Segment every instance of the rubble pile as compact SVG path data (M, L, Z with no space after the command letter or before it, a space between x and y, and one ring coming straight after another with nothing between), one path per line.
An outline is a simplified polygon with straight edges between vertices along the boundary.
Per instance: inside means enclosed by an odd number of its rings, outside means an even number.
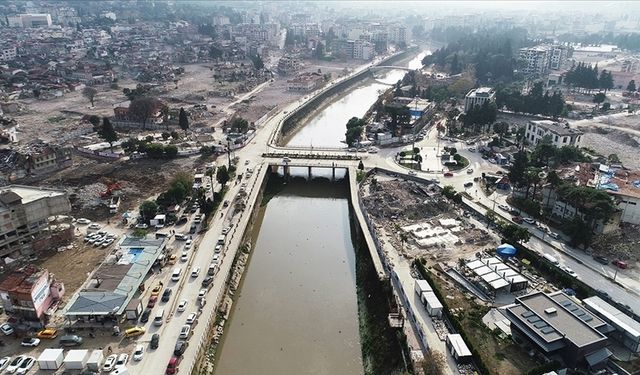
M599 255L612 259L632 260L636 261L640 260L640 255L637 250L640 245L640 226L637 225L623 224L623 227L615 231L597 236L591 245L594 255Z
M380 181L375 183L369 183L369 195L364 197L363 200L369 214L378 219L390 219L395 220L402 216L412 220L429 219L444 213L450 211L450 206L441 196L438 188L432 185L428 186L420 185L412 181Z

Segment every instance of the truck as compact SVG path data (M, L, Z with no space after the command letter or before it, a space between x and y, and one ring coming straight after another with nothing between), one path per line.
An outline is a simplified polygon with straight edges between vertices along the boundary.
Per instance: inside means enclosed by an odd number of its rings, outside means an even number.
M558 265L559 263L559 262L554 256L545 253L543 256L544 258L545 259L555 265Z
M87 362L87 369L91 371L98 372L100 371L103 361L104 356L102 350L93 350L91 353Z

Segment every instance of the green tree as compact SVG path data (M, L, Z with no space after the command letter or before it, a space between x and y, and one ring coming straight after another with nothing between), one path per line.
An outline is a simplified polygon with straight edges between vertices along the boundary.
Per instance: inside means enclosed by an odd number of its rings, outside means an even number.
M82 95L90 101L91 107L95 106L94 105L95 96L97 95L97 91L95 88L91 87L85 87L82 91Z
M241 117L235 117L231 122L231 131L235 133L239 133L243 134L247 132L249 128L249 124L247 120Z
M157 213L158 209L158 205L153 201L144 201L140 206L139 211L140 215L145 223L148 223Z
M187 114L183 107L181 107L179 113L179 127L186 133L189 128L189 122Z
M361 119L357 117L353 117L346 123L346 131L345 136L346 142L350 147L357 143L360 139L365 123L364 119Z
M230 175L228 170L226 166L222 165L222 166L218 167L216 174L216 180L221 184L223 188L229 180L230 179Z
M493 127L494 132L499 135L500 139L502 140L504 136L508 133L509 129L509 124L503 121L494 124Z
M169 159L173 159L173 158L177 157L178 153L178 148L174 145L166 145L168 146L164 146L164 156Z
M631 92L635 92L636 90L636 85L635 80L630 80L626 88L626 91Z
M98 132L98 136L110 144L110 149L113 150L113 143L118 140L118 136L108 118L104 116L103 123L101 127Z
M596 103L596 108L599 108L599 105L605 101L606 100L606 96L605 93L599 92L600 93L596 93L593 97L593 102Z
M509 223L501 226L501 232L503 236L507 242L525 243L529 241L531 235L527 229L515 224Z
M162 132L161 136L165 142L166 141L167 141L171 136L169 132Z
M514 159L512 164L509 169L508 176L510 181L514 186L519 187L524 186L525 182L525 173L529 165L529 161L526 152L521 150L514 155Z
M142 130L146 130L146 125L148 120L159 112L162 106L161 102L155 98L149 97L138 97L132 101L128 109L130 117L142 123Z

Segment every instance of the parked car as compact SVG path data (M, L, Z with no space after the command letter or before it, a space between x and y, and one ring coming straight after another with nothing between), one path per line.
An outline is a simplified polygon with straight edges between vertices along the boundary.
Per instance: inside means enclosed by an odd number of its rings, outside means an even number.
M129 357L128 354L124 353L120 353L122 354L118 355L117 359L115 363L115 368L123 367L125 366L127 362Z
M170 360L167 366L165 374L169 375L176 374L178 370L178 367L181 361L181 357L179 357L173 356Z
M182 356L184 353L188 344L187 343L187 342L182 340L178 340L175 345L173 354L176 356Z
M199 291L198 298L199 299L201 299L205 297L208 291L207 289L202 289Z
M85 218L80 218L76 220L76 223L84 225L86 225L90 223L91 223L91 221Z
M16 372L16 374L22 375L27 373L33 366L37 360L33 357L26 357L26 359L21 363Z
M191 313L187 316L186 323L187 324L191 325L196 321L197 317L197 314L195 313Z
M15 373L20 365L26 360L27 356L23 355L19 355L12 360L8 366L6 370L6 372L10 374Z
M212 276L208 276L203 279L201 284L202 284L203 287L208 287L212 282L213 281L213 277Z
M162 302L168 302L170 298L172 293L172 290L173 289L169 288L164 291L164 292L161 299Z
M444 177L453 177L453 173L451 172L445 172L444 175Z
M504 211L508 212L510 211L510 207L506 205L502 204L498 205L498 208L502 209Z
M189 337L190 332L191 328L190 325L183 325L180 330L179 337L179 338L186 339Z
M143 345L139 344L138 346L137 344L133 353L133 358L135 361L139 361L142 360L144 353L144 349Z
M9 364L11 361L11 357L7 357L9 356L0 358L0 371L4 370Z
M53 339L57 337L57 329L51 328L45 328L37 333L36 336L37 337L41 339Z
M464 182L464 187L467 188L471 187L473 186L473 182L466 182L465 184Z
M185 299L184 299L182 300L181 300L177 308L177 311L180 312L184 312L188 303L189 302Z
M613 264L619 268L622 269L627 269L628 267L628 263L624 261L617 259L615 260L613 260L612 263Z
M101 369L105 372L109 372L113 370L115 368L115 364L117 360L117 356L116 354L112 354L107 357Z
M518 224L522 224L524 221L522 217L518 216L513 216L512 219L512 221Z
M466 172L468 174L472 174L474 172L473 168L468 168Z
M140 321L142 323L146 323L148 322L151 311L151 309L147 309L141 314Z
M560 268L562 269L562 270L571 276L575 278L579 277L578 276L572 269L566 266L564 266Z
M5 323L1 325L0 324L0 329L5 336L8 336L14 333L14 329L9 323Z
M559 239L559 234L555 232L549 232L549 236L556 240Z
M41 340L37 338L25 337L21 342L21 346L28 347L35 347L39 345L40 341Z
M152 336L150 343L150 348L153 349L157 349L159 346L159 342L160 336L158 333L154 333Z
M149 299L147 306L149 309L153 308L157 302L158 298L158 296L151 296Z
M523 217L523 221L529 224L535 225L534 224L537 222L533 219L528 217L524 218Z
M135 326L125 330L125 337L133 337L141 335L145 333L145 328L140 326Z
M88 226L89 229L100 230L101 228L100 224L96 223L93 223Z
M604 265L608 265L609 263L609 259L603 256L593 256L593 259L600 263Z

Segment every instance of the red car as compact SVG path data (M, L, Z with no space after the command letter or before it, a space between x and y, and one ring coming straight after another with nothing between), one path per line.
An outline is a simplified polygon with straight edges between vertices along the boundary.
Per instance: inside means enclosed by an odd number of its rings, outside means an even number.
M173 356L172 356L167 366L166 370L166 374L171 375L176 373L178 369L178 367L181 361L181 357Z
M519 216L513 216L512 219L512 221L518 224L522 224L523 222L523 218Z
M445 172L444 175L444 177L453 177L453 173L451 172Z
M151 296L149 299L147 306L147 308L153 308L157 301L158 297L157 295L155 296Z
M615 259L617 260L613 260L612 263L613 264L619 268L622 269L627 269L628 267L628 266L627 262L621 260Z

